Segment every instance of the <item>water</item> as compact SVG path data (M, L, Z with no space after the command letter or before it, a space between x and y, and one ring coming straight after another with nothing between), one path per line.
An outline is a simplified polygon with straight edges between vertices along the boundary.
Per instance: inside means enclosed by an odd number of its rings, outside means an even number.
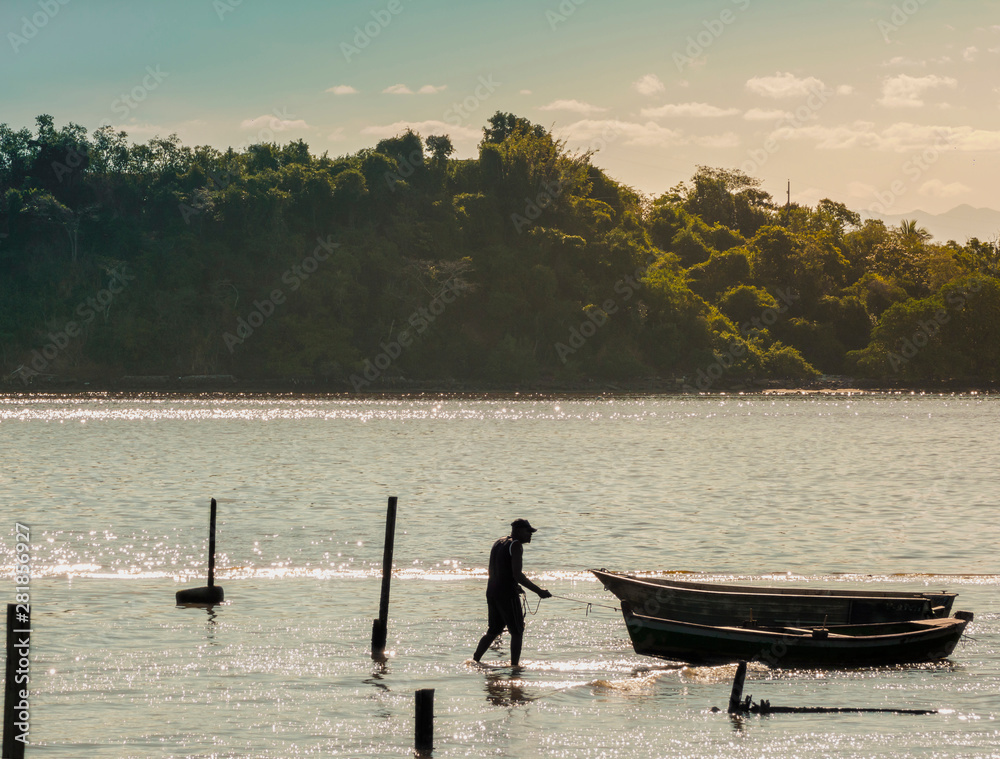
M1000 629L996 468L1000 401L996 396L872 395L832 396L395 398L0 396L1 491L5 519L1 577L12 599L14 521L31 525L33 628L30 754L50 757L202 757L411 756L414 689L436 688L435 757L1000 757ZM613 600L585 570L597 568L683 572L697 579L958 591L957 607L977 614L950 661L931 665L837 670L751 670L745 693L782 705L941 708L942 715L780 715L733 720L710 709L727 705L734 667L691 667L634 655ZM522 671L478 670L468 660L485 627L484 568L490 544L520 515L540 529L524 555L527 573L560 597L544 601L528 622ZM387 665L369 658L371 619L377 615L385 508L388 495L400 497ZM219 499L218 576L228 602L212 610L174 607L175 590L203 584L209 497ZM503 661L506 646L486 658Z

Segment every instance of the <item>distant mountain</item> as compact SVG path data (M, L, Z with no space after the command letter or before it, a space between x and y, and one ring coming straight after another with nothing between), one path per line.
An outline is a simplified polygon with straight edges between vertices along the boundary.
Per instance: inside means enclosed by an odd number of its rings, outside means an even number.
M939 243L954 240L963 244L972 236L984 241L992 241L1000 236L1000 211L989 208L975 208L965 203L942 214L933 214L920 210L902 214L886 215L871 213L862 213L863 218L881 219L889 226L897 226L902 219L916 219L919 226L925 227Z

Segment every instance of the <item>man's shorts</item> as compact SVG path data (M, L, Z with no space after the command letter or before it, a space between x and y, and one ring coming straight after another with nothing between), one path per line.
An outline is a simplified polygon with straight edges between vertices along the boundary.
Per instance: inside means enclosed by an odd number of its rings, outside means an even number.
M488 607L488 624L490 628L506 627L512 635L523 635L525 623L519 595L507 598L495 599L487 599Z

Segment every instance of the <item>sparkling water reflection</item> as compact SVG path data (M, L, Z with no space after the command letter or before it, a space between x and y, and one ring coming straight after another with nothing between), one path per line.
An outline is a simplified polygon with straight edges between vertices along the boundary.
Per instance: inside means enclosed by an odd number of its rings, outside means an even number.
M0 397L1 488L10 525L0 556L11 567L15 519L32 526L33 602L32 754L57 757L261 757L410 755L414 689L436 687L436 756L709 757L723 756L996 756L1000 646L996 465L999 401L991 396L771 396L583 398L114 397L106 396ZM736 721L709 710L727 703L732 667L689 667L634 655L611 597L585 571L590 566L689 574L708 579L954 590L977 617L950 662L922 666L824 671L752 668L745 692L784 705L948 708L933 717L788 715ZM529 620L523 670L477 669L468 659L485 623L484 565L489 543L523 514L541 529L526 553L527 570L563 599L546 600ZM385 496L400 501L387 665L372 664L368 655L371 619L377 611ZM217 578L228 601L213 610L174 608L173 591L204 578L209 497L219 501Z

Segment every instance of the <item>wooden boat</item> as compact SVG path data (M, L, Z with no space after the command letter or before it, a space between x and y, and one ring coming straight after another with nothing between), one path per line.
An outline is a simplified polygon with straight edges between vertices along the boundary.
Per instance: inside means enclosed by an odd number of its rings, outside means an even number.
M745 628L734 626L710 626L634 614L627 602L622 602L623 613L634 650L640 654L693 663L707 663L755 659L772 667L787 667L803 665L851 666L874 665L932 661L945 658L951 654L973 615L969 612L957 612L956 617L873 624L832 626L819 628L784 627L762 628Z
M738 625L755 620L760 626L814 627L824 625L869 624L948 617L957 594L944 592L909 592L807 588L762 587L682 581L662 578L642 578L601 570L591 570L608 590L621 600L630 604L636 614L704 625Z

